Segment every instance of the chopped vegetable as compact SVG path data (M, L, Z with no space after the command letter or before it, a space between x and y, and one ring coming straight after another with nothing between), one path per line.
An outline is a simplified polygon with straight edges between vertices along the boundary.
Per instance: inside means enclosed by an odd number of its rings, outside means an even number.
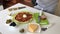
M24 33L24 31L26 30L22 29L18 32Z
M13 21L10 19L9 18L6 22L6 24L11 23Z
M38 16L39 18L39 13L34 13L34 18L36 21L36 23L39 23L39 20Z

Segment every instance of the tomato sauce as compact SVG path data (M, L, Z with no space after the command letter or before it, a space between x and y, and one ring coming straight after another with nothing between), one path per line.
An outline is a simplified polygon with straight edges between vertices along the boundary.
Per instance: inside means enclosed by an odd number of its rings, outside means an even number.
M15 18L16 20L21 22L25 22L31 19L32 18L32 14L31 14L28 12L21 12L17 14ZM27 17L25 18L23 17L24 13Z

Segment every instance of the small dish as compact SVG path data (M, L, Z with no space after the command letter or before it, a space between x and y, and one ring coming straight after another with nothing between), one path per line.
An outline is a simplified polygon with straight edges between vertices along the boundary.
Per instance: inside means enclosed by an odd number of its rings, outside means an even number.
M40 33L41 32L41 28L39 24L35 23L29 23L27 27L27 31L31 33ZM36 30L34 32L30 32L29 29L28 29L30 24L34 24L38 26Z

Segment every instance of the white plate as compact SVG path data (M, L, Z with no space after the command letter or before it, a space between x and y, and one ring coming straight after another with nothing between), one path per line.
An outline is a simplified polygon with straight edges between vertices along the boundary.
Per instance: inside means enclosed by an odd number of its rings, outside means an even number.
M29 23L26 29L27 29L29 33L28 27L30 24L34 24L38 25L38 27L36 31L32 33L39 33L41 32L41 26L39 24L35 23ZM33 32L29 32L31 33Z

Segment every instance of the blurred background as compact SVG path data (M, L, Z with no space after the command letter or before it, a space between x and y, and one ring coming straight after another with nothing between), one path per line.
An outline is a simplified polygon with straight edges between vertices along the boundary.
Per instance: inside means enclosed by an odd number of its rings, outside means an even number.
M35 3L36 0L0 0L0 11L9 7L18 3L21 3L27 5L31 7L33 7L38 4ZM59 1L55 9L55 11L54 15L60 16L60 0Z

